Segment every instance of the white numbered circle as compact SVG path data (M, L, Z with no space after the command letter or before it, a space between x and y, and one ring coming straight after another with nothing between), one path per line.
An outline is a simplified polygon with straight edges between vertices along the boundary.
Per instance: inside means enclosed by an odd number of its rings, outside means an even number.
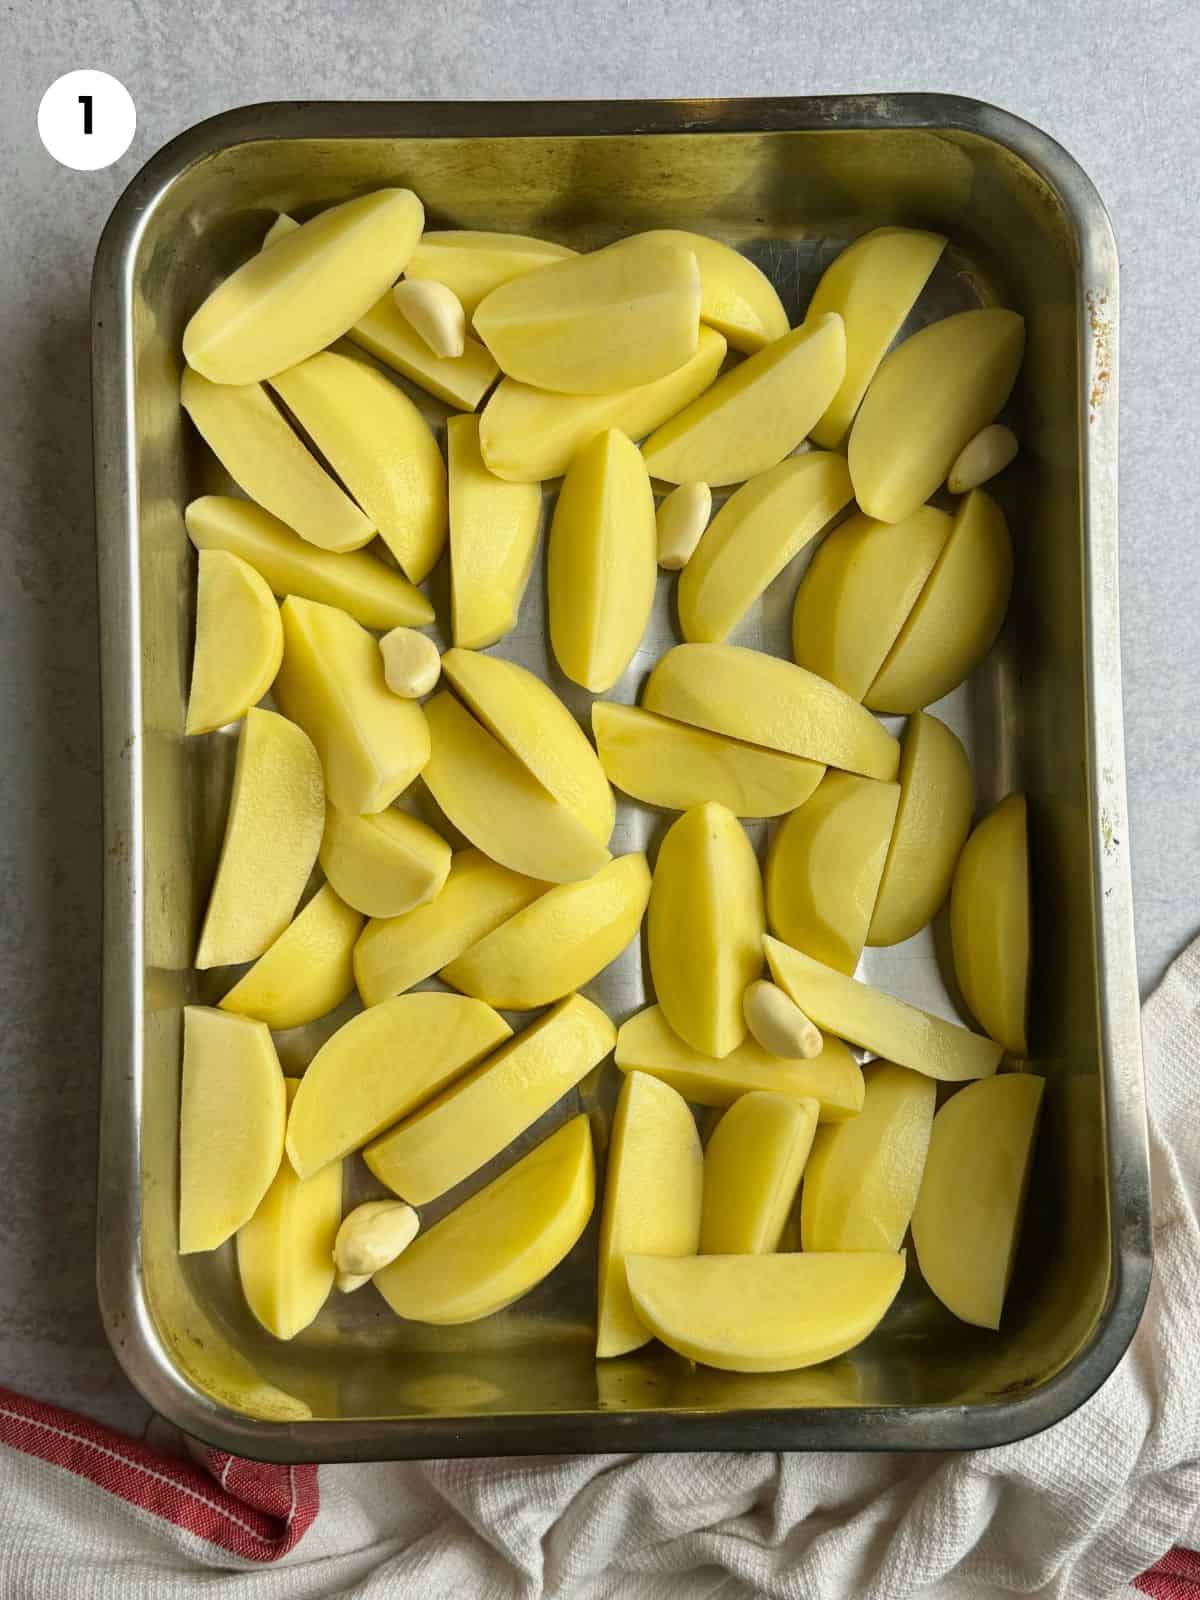
M38 132L44 147L57 162L74 170L92 171L108 167L128 151L136 128L136 109L130 93L120 81L101 70L81 69L63 74L45 91L38 109Z

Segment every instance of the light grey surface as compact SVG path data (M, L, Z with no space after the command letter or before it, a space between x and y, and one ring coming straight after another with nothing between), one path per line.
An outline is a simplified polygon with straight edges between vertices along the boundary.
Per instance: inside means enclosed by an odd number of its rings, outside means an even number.
M107 1353L92 1286L100 846L95 607L89 446L87 294L91 258L102 223L123 185L159 144L195 120L240 103L277 98L504 98L694 96L920 89L975 95L1027 117L1061 139L1092 175L1111 211L1122 250L1122 569L1130 799L1141 980L1147 989L1200 922L1200 811L1192 792L1200 751L1194 703L1200 653L1200 546L1191 525L1199 485L1192 294L1200 273L1195 216L1200 195L1200 12L1183 0L1155 4L937 0L903 8L873 0L645 5L462 0L450 6L344 3L305 8L270 0L255 8L110 0L86 11L60 1L7 12L2 38L9 92L0 101L0 332L0 944L0 1144L5 1202L0 1208L0 1381L140 1431L147 1416ZM60 169L36 139L36 103L54 77L77 66L103 68L122 79L138 104L139 129L128 155L102 174Z

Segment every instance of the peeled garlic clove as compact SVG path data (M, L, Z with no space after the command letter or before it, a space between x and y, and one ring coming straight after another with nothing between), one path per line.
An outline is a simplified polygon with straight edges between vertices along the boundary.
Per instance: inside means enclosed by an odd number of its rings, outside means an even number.
M360 1204L343 1219L334 1242L334 1263L337 1270L336 1285L340 1292L349 1293L359 1288L375 1273L395 1260L415 1238L419 1229L419 1219L415 1210L404 1202L383 1200Z
M659 505L656 515L657 543L657 563L663 570L681 570L695 551L711 516L712 496L710 486L701 482L683 483L668 494Z
M383 659L385 680L389 689L397 696L408 699L417 699L431 693L441 673L441 658L436 646L428 636L414 629L400 626L385 634L379 642Z
M948 475L947 487L951 494L964 494L976 488L1000 473L1018 454L1018 441L1012 430L1001 424L991 424L983 429L966 444L952 465Z
M813 1059L821 1053L825 1045L822 1034L808 1016L780 987L766 980L757 980L746 989L743 998L743 1011L747 1027L755 1040L768 1054L786 1059Z
M398 309L436 357L456 359L462 356L465 350L466 320L462 303L450 288L433 280L406 280L395 284L393 298Z

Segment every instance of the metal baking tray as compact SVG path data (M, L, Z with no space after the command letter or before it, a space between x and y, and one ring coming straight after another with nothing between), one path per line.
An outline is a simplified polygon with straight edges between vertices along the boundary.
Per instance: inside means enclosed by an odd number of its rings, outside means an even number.
M1044 133L998 110L963 98L904 95L806 99L550 104L275 104L235 111L195 127L151 159L118 203L98 249L93 290L96 495L102 618L105 796L105 958L98 1276L104 1320L117 1355L146 1400L190 1433L245 1455L287 1461L610 1450L944 1448L989 1446L1034 1432L1073 1410L1112 1372L1139 1319L1151 1268L1148 1176L1127 838L1117 602L1116 248L1104 208L1084 172ZM1033 1065L1049 1082L1023 1244L1001 1334L964 1326L942 1309L912 1272L896 1306L866 1345L831 1364L798 1373L749 1378L692 1368L657 1346L612 1363L592 1359L595 1221L559 1271L511 1310L466 1328L434 1329L398 1321L370 1291L335 1299L291 1345L271 1341L242 1306L230 1250L180 1260L176 1252L177 1117L182 1005L218 995L223 978L190 971L198 921L219 842L234 747L230 734L183 738L195 566L180 513L190 495L222 485L184 430L177 396L183 323L216 279L256 248L276 209L301 213L394 182L414 187L432 223L533 232L581 247L659 224L712 232L741 247L771 274L795 320L822 268L846 241L882 222L943 230L952 242L913 322L996 298L1028 318L1028 356L1012 409L1023 452L1001 486L1018 553L1014 606L998 648L974 678L937 708L969 742L982 806L1018 785L1029 791L1036 891ZM952 1016L937 926L894 950L868 951L861 975ZM559 675L546 647L542 583L535 572L517 629L497 649L543 672L580 715L589 700ZM798 564L779 578L736 637L784 652ZM619 1021L645 1002L645 982L636 946L589 990ZM585 1106L603 1149L618 1074L605 1065L528 1137ZM644 647L614 693L632 701L653 658L677 637L666 579ZM613 849L656 848L667 818L622 801ZM279 1037L287 1068L298 1071L341 1015ZM444 565L431 584L446 616ZM435 423L445 409L420 397Z

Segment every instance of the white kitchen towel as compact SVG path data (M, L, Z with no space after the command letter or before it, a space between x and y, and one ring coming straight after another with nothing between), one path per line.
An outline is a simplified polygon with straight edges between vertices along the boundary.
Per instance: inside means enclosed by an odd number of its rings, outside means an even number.
M288 1469L257 1467L208 1450L178 1461L63 1413L0 1393L0 1594L7 1600L158 1600L218 1592L224 1600L374 1600L403 1595L429 1600L616 1600L758 1600L905 1600L1020 1595L1082 1600L1148 1593L1162 1600L1200 1600L1200 1558L1175 1547L1200 1542L1200 1150L1200 945L1198 940L1179 958L1143 1012L1151 1119L1156 1269L1146 1314L1130 1351L1108 1383L1069 1419L1032 1439L992 1451L953 1455L716 1454L491 1460Z

